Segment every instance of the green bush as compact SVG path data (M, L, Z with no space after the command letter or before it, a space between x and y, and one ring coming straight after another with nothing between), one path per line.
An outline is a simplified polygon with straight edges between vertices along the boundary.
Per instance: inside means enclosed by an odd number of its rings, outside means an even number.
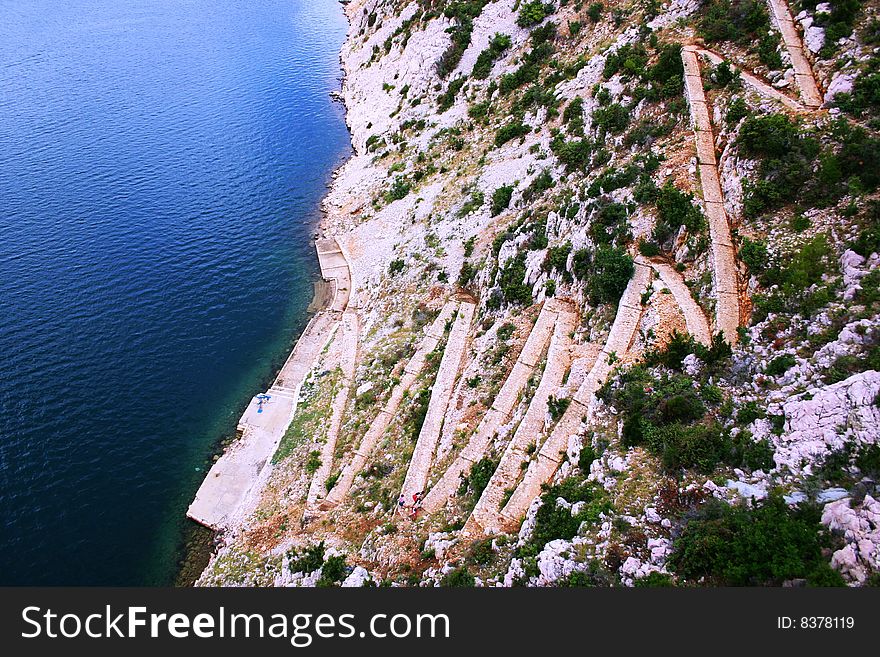
M516 121L502 127L497 131L495 139L495 146L499 147L514 139L527 135L531 130L528 126L520 122Z
M583 99L578 96L573 99L566 107L562 116L563 123L567 125L568 129L571 134L583 135L584 121Z
M822 549L830 546L830 537L820 521L820 509L810 506L790 509L779 494L773 494L763 502L752 507L732 506L711 499L686 525L681 535L674 541L670 564L678 576L690 581L725 586L779 585L786 580L805 577L811 584L840 586L844 582L840 576L829 575L827 563L822 556Z
M460 494L469 493L476 499L480 497L488 484L498 464L489 458L483 457L471 466L468 476L462 479L462 483L459 492Z
M738 123L742 119L749 115L749 110L745 100L741 97L737 97L732 101L728 107L725 119L728 126L732 127Z
M400 258L395 258L389 265L389 274L393 276L401 272L405 269L405 261Z
M321 575L316 584L317 587L330 587L343 580L346 574L346 560L344 556L340 555L335 555L328 558L321 569Z
M450 44L437 63L437 72L441 78L447 77L458 65L465 51L470 44L473 30L473 19L478 17L489 0L455 0L447 5L444 11L445 16L454 20L453 26L447 30L451 37Z
M558 421L569 407L571 399L567 397L563 398L558 398L551 395L548 400L548 411L553 421Z
M539 0L532 1L521 3L516 23L519 27L528 28L541 22L554 11L554 5L549 2L542 2Z
M868 114L876 114L880 109L880 57L874 57L865 64L865 68L860 73L853 83L853 88L851 92L837 94L834 98L834 104L844 111L856 117L862 117Z
M593 271L587 283L587 290L592 303L617 303L622 295L634 273L635 269L632 257L622 249L610 246L600 246L597 250L593 262Z
M597 23L601 19L601 15L603 11L604 7L603 3L599 2L594 2L588 7L587 14L592 23Z
M759 0L710 0L701 8L697 31L709 44L721 41L732 41L747 46L757 43L757 50L760 61L772 69L780 69L782 62L777 50L780 38L771 29L769 14L765 4Z
M320 458L321 454L320 451L313 450L309 452L305 465L305 471L310 474L312 474L318 470L321 466L321 462Z
M593 153L594 145L592 141L585 138L566 141L560 132L551 142L551 149L556 156L565 166L567 171L585 170L590 164Z
M493 64L510 48L512 41L510 36L502 33L496 33L490 42L488 47L482 51L479 55L472 71L472 76L476 79L485 79L489 77Z
M680 226L684 226L691 233L698 233L704 228L705 222L702 214L692 201L693 195L679 191L671 182L667 181L657 194L656 204L657 208L657 222L653 234L653 240L663 245L674 237Z
M496 189L493 193L491 203L491 216L496 216L508 208L512 198L514 187L510 185L505 185Z
M584 482L575 478L570 478L558 485L547 488L540 498L542 502L536 515L535 526L528 543L517 551L520 556L537 555L549 541L559 539L569 540L575 536L582 522L596 523L601 514L612 509L603 487L591 482ZM578 502L586 502L578 514L572 515L570 509L557 505L557 498L562 498L571 504Z
M440 582L440 586L445 587L452 587L459 588L474 587L476 582L474 577L468 571L466 567L463 566L451 571L444 575Z
M640 240L638 247L640 254L644 256L649 258L658 256L661 251L659 246L655 242Z
M775 358L768 363L765 371L768 376L778 376L784 374L796 364L796 360L794 356L789 354L785 354Z
M754 240L754 241L744 236L739 253L740 258L747 266L752 274L759 275L767 269L769 255L766 242Z
M525 305L529 305L532 300L532 288L524 283L526 273L525 260L525 253L520 253L515 257L510 259L500 273L499 278L499 283L504 298L507 302Z
M647 52L641 43L634 44L624 44L614 52L607 55L603 71L604 78L609 79L619 72L624 79L643 76L647 70L648 58Z
M615 103L604 107L600 107L594 110L593 115L594 124L603 131L614 133L619 133L629 124L630 118L630 110L619 104Z
M411 192L411 185L402 176L397 176L386 194L386 200L388 203L405 198Z
M566 242L565 244L549 248L542 267L544 271L549 272L555 270L561 273L569 281L571 277L566 267L568 257L571 252L571 242Z
M324 556L326 551L324 542L322 541L318 544L302 549L293 548L288 554L288 560L289 568L292 573L302 573L306 574L311 573L321 568L324 563Z
M453 106L456 97L466 82L466 78L462 77L459 77L449 83L445 92L439 96L437 101L438 105L438 111L441 113L445 112Z

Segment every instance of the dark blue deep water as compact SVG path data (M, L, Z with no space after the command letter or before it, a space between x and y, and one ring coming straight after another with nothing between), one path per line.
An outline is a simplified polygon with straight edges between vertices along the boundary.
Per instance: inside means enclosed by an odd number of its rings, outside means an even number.
M329 174L349 152L342 111L327 95L339 85L338 53L347 25L337 0L0 0L0 584L170 584L174 579L188 503L204 475L205 464L220 436L231 434L247 399L269 380L303 325L317 266L310 241Z

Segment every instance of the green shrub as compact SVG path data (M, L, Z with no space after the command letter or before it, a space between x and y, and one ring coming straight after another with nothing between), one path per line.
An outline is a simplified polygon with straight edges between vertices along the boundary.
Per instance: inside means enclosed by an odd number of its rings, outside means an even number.
M476 79L485 79L489 77L493 64L510 48L512 41L510 36L502 33L496 33L490 42L488 47L481 52L477 59L472 72L472 76Z
M405 198L411 192L411 185L401 176L397 176L389 189L386 193L386 200L388 203Z
M321 568L324 563L324 556L326 551L324 542L322 541L318 544L302 549L293 548L288 554L288 560L289 568L292 573L302 573L306 574L311 573Z
M601 514L612 509L603 487L591 482L585 482L571 477L558 485L549 487L541 496L541 505L537 511L534 530L527 544L518 550L519 556L537 555L549 541L559 539L569 540L575 536L582 522L596 523ZM557 500L560 496L569 503L585 502L580 512L573 516L570 509L557 505Z
M601 15L604 8L603 3L599 2L594 2L588 7L587 14L589 18L593 23L597 23L601 19Z
M496 216L508 208L512 198L514 187L510 185L505 185L498 188L493 192L491 204L491 216Z
M316 584L317 587L330 587L343 580L346 574L346 560L344 556L340 555L335 555L328 558L321 569L321 575Z
M405 261L400 258L395 258L389 265L389 274L393 276L401 272L405 269Z
M771 29L769 14L765 4L759 0L710 0L701 8L697 31L709 44L721 41L732 41L748 47L756 43L760 61L772 69L780 69L782 62L777 50L779 38Z
M466 287L474 280L479 270L471 262L467 260L463 262L457 281L458 287Z
M603 72L604 79L609 79L619 72L624 79L643 76L647 70L648 56L643 44L637 43L635 44L624 44L614 52L607 55Z
M856 117L861 117L867 114L876 114L880 109L880 57L874 57L865 64L865 68L860 73L853 83L853 88L851 92L837 94L834 98L834 104L844 111Z
M563 123L567 125L570 133L573 134L583 135L584 121L583 99L578 96L573 99L566 107L562 116Z
M524 283L526 273L525 260L525 254L521 253L509 260L499 274L499 283L504 298L507 302L525 305L531 304L532 298L532 288Z
M675 586L673 579L669 574L654 571L650 573L648 576L635 580L633 584L634 587L648 588L671 587Z
M530 27L541 22L554 11L554 5L549 2L542 2L539 0L534 0L527 2L523 2L520 7L517 19L517 26L525 28Z
M770 361L767 366L765 371L768 376L778 376L784 374L796 364L796 360L794 356L790 354L785 354L777 357Z
M759 275L766 269L769 256L766 241L754 241L746 237L744 237L739 253L740 259L746 264L752 274Z
M527 135L531 130L529 127L521 122L516 121L502 127L497 131L495 139L495 146L499 147L514 139Z
M551 395L548 400L548 411L553 421L558 421L569 407L571 400L570 398L558 398Z
M445 112L453 106L456 97L466 82L466 78L462 77L459 77L449 83L445 92L439 96L437 101L438 105L438 111L441 113Z
M593 153L594 145L592 141L584 138L566 141L560 132L551 142L551 149L556 156L565 166L567 171L581 170L585 170L590 164Z
M498 465L496 461L484 457L472 465L468 475L462 479L462 483L459 492L461 494L470 493L476 500L480 497L485 489Z
M821 511L813 506L789 508L780 495L775 494L752 507L731 506L713 499L703 507L697 516L689 520L682 533L674 542L670 563L675 572L686 580L724 586L780 585L785 580L805 578L812 583L841 585L843 579L829 577L821 549L830 546L829 534L820 521Z
M661 245L669 241L678 231L680 226L684 226L691 233L697 233L704 228L705 222L702 214L692 201L693 195L679 191L669 180L658 192L656 203L657 209L657 221L652 238Z
M763 409L759 408L756 401L749 401L740 408L737 414L737 422L741 425L749 425L757 419L765 418L766 414Z
M601 246L597 249L593 263L593 271L587 283L587 291L593 303L617 303L622 295L635 271L632 257L623 250L612 246Z
M545 272L550 272L554 270L560 272L565 280L570 281L572 276L568 271L566 266L568 257L571 252L571 243L567 242L559 246L550 247L547 252L542 268Z
M459 588L474 587L476 583L475 578L468 571L466 567L463 566L451 571L444 575L440 582L440 586L445 587L452 587Z
M731 127L737 124L742 119L749 115L749 110L745 100L741 97L737 97L732 101L728 107L725 119L727 125Z
M465 51L470 44L473 30L473 19L478 17L489 0L457 0L448 4L444 10L444 16L455 20L453 26L447 30L451 37L450 44L437 63L437 72L441 78L447 77L458 65Z
M649 425L643 429L645 443L650 450L659 456L665 469L671 473L684 469L695 469L704 474L711 474L720 462L724 461L729 450L728 438L721 426L713 423L708 425L698 424L689 426L677 422L661 426Z
M740 80L740 71L731 67L730 62L725 60L712 69L710 77L717 86L723 88L732 85L737 86Z
M320 468L321 464L320 455L321 457L321 451L313 450L309 452L305 465L305 469L307 473L312 474Z
M589 442L585 442L580 451L578 461L578 466L584 476L588 475L590 472L591 466L598 456L592 446Z
M640 240L638 247L640 254L644 256L649 258L658 256L660 253L660 247L655 242Z
M630 110L619 104L615 103L604 107L600 107L594 110L593 115L594 124L603 131L614 133L619 133L629 124L630 118Z

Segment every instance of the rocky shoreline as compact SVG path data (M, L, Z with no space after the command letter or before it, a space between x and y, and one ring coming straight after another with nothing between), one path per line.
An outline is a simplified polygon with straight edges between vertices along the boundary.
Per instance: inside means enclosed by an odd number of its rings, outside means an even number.
M813 53L792 69L790 53L803 51L798 30L777 36L778 71L724 38L707 46L698 2L674 0L656 11L604 7L593 18L584 7L501 0L430 12L433 3L354 0L344 3L351 27L339 59L345 76L338 97L345 105L354 153L335 173L324 203L319 240L335 240L349 270L350 299L336 308L333 331L301 376L294 409L242 511L224 522L216 553L198 583L208 585L437 585L460 581L489 586L727 582L718 574L691 575L677 551L700 514L796 514L800 503L818 505L815 530L823 535L818 571L781 577L789 585L816 580L865 584L880 565L880 521L868 454L878 442L880 375L866 363L880 339L877 303L866 284L874 285L880 255L852 251L876 195L872 189L799 211L804 229L789 228L798 216L781 200L757 217L749 214L761 143L750 152L742 133L766 118L820 133L831 154L827 126L842 115L839 109L817 106L813 86L830 94L826 62ZM811 248L824 270L797 274L810 279L799 299L822 292L817 308L764 307L784 289L759 267L776 267L778 279ZM562 308L572 327L548 345L546 318ZM633 391L652 400L634 412ZM754 244L763 244L763 261L749 255Z

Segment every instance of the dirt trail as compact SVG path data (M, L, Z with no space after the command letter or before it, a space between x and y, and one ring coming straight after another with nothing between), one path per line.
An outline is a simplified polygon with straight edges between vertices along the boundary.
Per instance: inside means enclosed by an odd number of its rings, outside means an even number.
M429 513L436 511L455 493L460 484L461 477L469 471L472 465L483 457L502 423L506 421L515 407L520 396L537 365L561 317L565 316L564 324L569 325L568 332L574 330L573 322L566 319L573 314L566 311L564 304L551 299L545 302L537 319L515 364L494 401L467 444L443 475L427 494L423 502L423 508ZM547 367L551 367L553 362L548 352Z
M367 431L350 461L343 469L339 479L320 506L320 510L326 510L340 503L348 493L356 476L364 467L375 446L386 430L397 411L406 393L415 383L426 364L428 355L434 350L443 338L446 323L450 320L458 305L457 301L448 301L427 331L417 350L406 366L400 381L394 388L387 402Z
M800 33L794 21L786 0L768 0L771 15L774 22L781 33L783 42L790 56L797 84L804 104L811 109L817 109L823 104L823 99L815 78L812 68L806 55Z
M668 263L652 261L650 264L670 290L684 316L688 331L695 340L707 346L711 345L711 333L708 321L702 308L694 299L682 276Z
M543 432L548 411L549 397L558 392L571 363L571 333L577 324L577 316L573 313L561 313L554 329L547 355L547 363L539 384L530 402L525 415L508 443L497 467L466 523L463 531L470 533L495 533L501 529L496 525L506 492L514 487L522 473L522 464L528 462L530 445L537 447L537 439Z
M541 488L544 483L549 482L562 462L570 437L578 433L583 422L589 418L595 403L595 394L604 382L616 361L628 352L642 314L641 296L651 281L652 269L643 257L639 256L636 260L634 274L620 300L616 317L605 344L590 372L572 399L570 404L539 451L536 458L530 462L523 478L498 516L493 518L491 514L484 520L489 526L515 528L521 521L532 501L541 494Z
M736 253L733 244L718 173L713 132L701 76L698 49L694 46L685 46L681 52L685 70L685 87L691 111L696 145L698 167L704 203L710 231L712 265L716 300L714 332L723 333L726 340L733 345L737 340L740 315Z
M325 484L331 472L337 442L344 412L350 396L355 374L358 349L358 337L359 325L357 315L353 312L347 312L343 314L341 333L341 359L340 366L342 371L343 381L342 386L332 402L332 412L325 442L321 451L321 464L313 476L307 498L307 509L326 496L327 492Z
M427 412L408 468L402 489L402 493L408 501L415 494L424 490L450 400L465 354L475 309L475 304L463 302L460 306L446 345L432 390Z
M811 111L813 108L808 107L799 101L792 98L771 86L754 75L743 69L736 66L729 62L734 70L739 71L741 79L758 93L767 98L778 101L794 111L803 112ZM716 52L703 48L699 48L695 51L707 59L715 66L725 61L725 58Z

